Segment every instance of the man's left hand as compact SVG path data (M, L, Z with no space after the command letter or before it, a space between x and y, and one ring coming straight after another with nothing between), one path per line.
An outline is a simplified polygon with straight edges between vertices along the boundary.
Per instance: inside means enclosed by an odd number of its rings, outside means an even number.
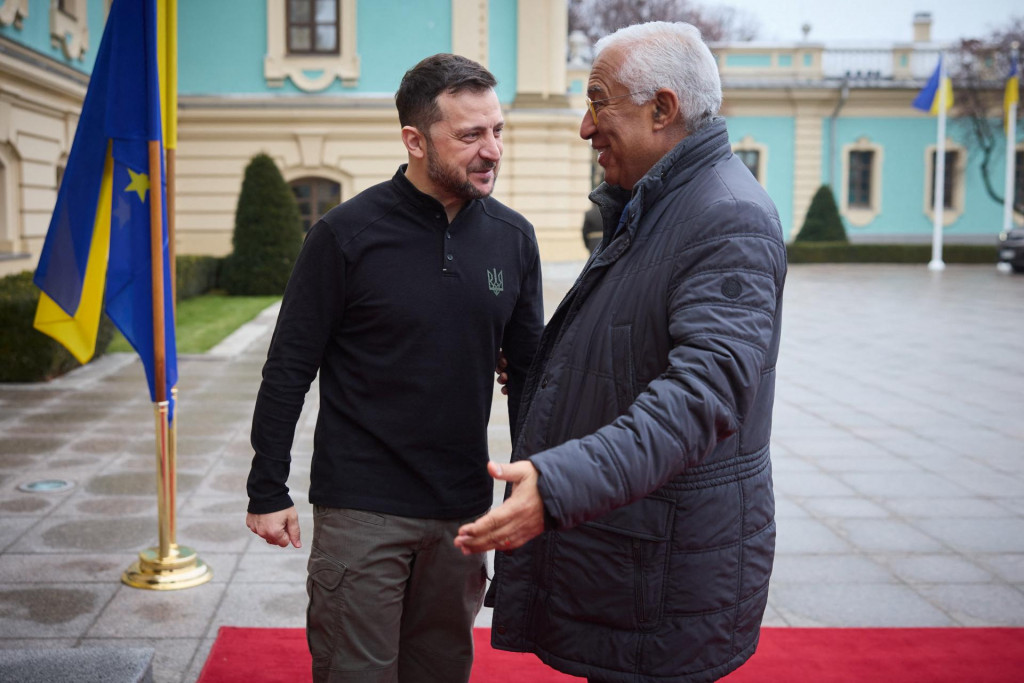
M485 552L493 549L505 551L520 547L544 531L544 508L538 487L539 474L531 462L525 460L501 466L491 461L488 465L488 471L494 479L513 483L512 494L498 507L474 522L461 527L454 542L464 555Z

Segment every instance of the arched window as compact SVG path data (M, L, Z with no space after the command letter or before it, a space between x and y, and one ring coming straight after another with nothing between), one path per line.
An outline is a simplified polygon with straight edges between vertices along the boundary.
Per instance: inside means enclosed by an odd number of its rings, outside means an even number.
M304 232L308 231L315 222L326 212L341 202L341 189L339 183L327 179L315 177L303 177L289 183L295 196L299 206Z

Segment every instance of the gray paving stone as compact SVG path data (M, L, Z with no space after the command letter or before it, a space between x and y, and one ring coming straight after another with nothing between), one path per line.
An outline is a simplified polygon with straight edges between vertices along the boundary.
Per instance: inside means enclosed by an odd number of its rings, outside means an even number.
M772 586L770 590L775 597L775 607L788 625L799 627L829 626L834 627L938 627L959 625L953 619L909 587L891 584L851 583L792 584L781 583Z
M1005 553L992 553L975 555L976 560L985 566L998 576L1009 583L1016 585L1020 588L1024 587L1024 553L1011 554Z
M275 582L305 586L306 570L311 544L309 543L298 549L292 547L286 548L277 548L276 552L268 553L263 552L257 553L251 551L241 556L233 580L234 584Z
M791 519L777 520L777 554L828 554L837 553L846 554L853 551L852 546L823 523L812 519Z
M123 585L116 588L116 592L100 612L94 623L84 635L89 638L113 638L127 635L144 638L183 638L196 637L196 631L200 626L205 630L229 584L210 582L186 590L168 591L157 591L143 590Z
M891 514L883 507L874 502L853 496L845 497L803 497L800 504L810 513L816 517L837 518L880 518L887 517Z
M958 584L946 584L921 586L916 589L933 604L952 616L958 624L966 626L1002 626L1019 627L1024 626L1024 593L1010 586L998 585Z
M898 578L911 584L930 584L934 585L980 583L991 583L996 579L993 574L965 557L951 552L942 554L925 554L901 556L891 554L885 555L881 559Z
M774 474L774 485L777 492L785 495L801 497L823 496L827 497L840 496L851 496L855 492L850 487L832 475L820 472L782 472Z
M153 671L153 683L178 683L182 680L182 672L187 671L203 643L202 639L184 638L139 638L130 636L119 638L84 638L81 643L81 647L134 648L150 648L154 650Z
M844 554L806 555L784 552L777 555L772 575L772 585L785 584L828 583L897 583L897 578L883 566L869 558L857 553Z
M907 523L893 519L842 519L833 521L833 526L842 532L843 537L854 546L870 554L881 552L908 553L931 553L940 552L946 549L941 542Z
M929 497L941 498L948 497L963 497L966 493L965 489L946 478L927 472L904 473L899 471L890 473L843 473L838 476L842 481L861 495L872 498Z
M909 518L972 518L1007 517L1007 510L1002 501L997 502L976 497L942 498L930 498L889 498L884 501L885 506L896 514Z
M1024 519L1017 517L1000 518L948 519L933 519L921 520L918 524L926 532L950 546L964 553L980 552L985 553L1024 553Z
M211 623L211 628L243 624L253 627L286 627L299 628L304 627L307 599L304 580L294 583L241 583L231 585L227 590Z
M0 584L0 634L10 634L20 638L47 637L79 637L85 633L117 589L117 585L89 584L77 586L62 582L58 583L12 584Z

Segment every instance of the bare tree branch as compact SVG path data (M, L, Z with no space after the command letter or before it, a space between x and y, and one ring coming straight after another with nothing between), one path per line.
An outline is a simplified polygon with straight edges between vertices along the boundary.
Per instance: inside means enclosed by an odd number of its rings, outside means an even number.
M749 41L757 36L757 25L753 18L744 12L728 6L707 7L690 0L569 0L569 31L579 30L585 33L592 42L622 27L650 21L685 21L694 25L700 30L705 41L712 42L728 40L737 41Z
M954 51L950 73L954 81L955 101L953 112L957 123L967 129L968 146L978 150L982 156L980 171L986 192L993 201L1002 204L1005 198L998 188L1003 185L991 177L991 164L999 155L1005 153L1004 115L1002 106L1004 87L1010 64L1011 44L1015 41L1024 47L1024 16L1010 18L1007 29L994 32L983 38L963 39ZM1024 200L1016 196L1014 210L1024 213ZM1022 117L1022 108L1018 107L1018 122Z

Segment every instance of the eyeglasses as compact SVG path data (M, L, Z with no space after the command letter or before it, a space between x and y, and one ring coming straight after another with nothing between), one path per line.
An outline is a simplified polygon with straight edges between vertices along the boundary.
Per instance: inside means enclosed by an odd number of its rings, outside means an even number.
M632 96L637 94L641 94L655 92L654 88L646 90L637 91L618 96L614 96L597 100L591 100L588 96L585 100L595 126L598 122L597 115L599 108L595 106L610 101Z

